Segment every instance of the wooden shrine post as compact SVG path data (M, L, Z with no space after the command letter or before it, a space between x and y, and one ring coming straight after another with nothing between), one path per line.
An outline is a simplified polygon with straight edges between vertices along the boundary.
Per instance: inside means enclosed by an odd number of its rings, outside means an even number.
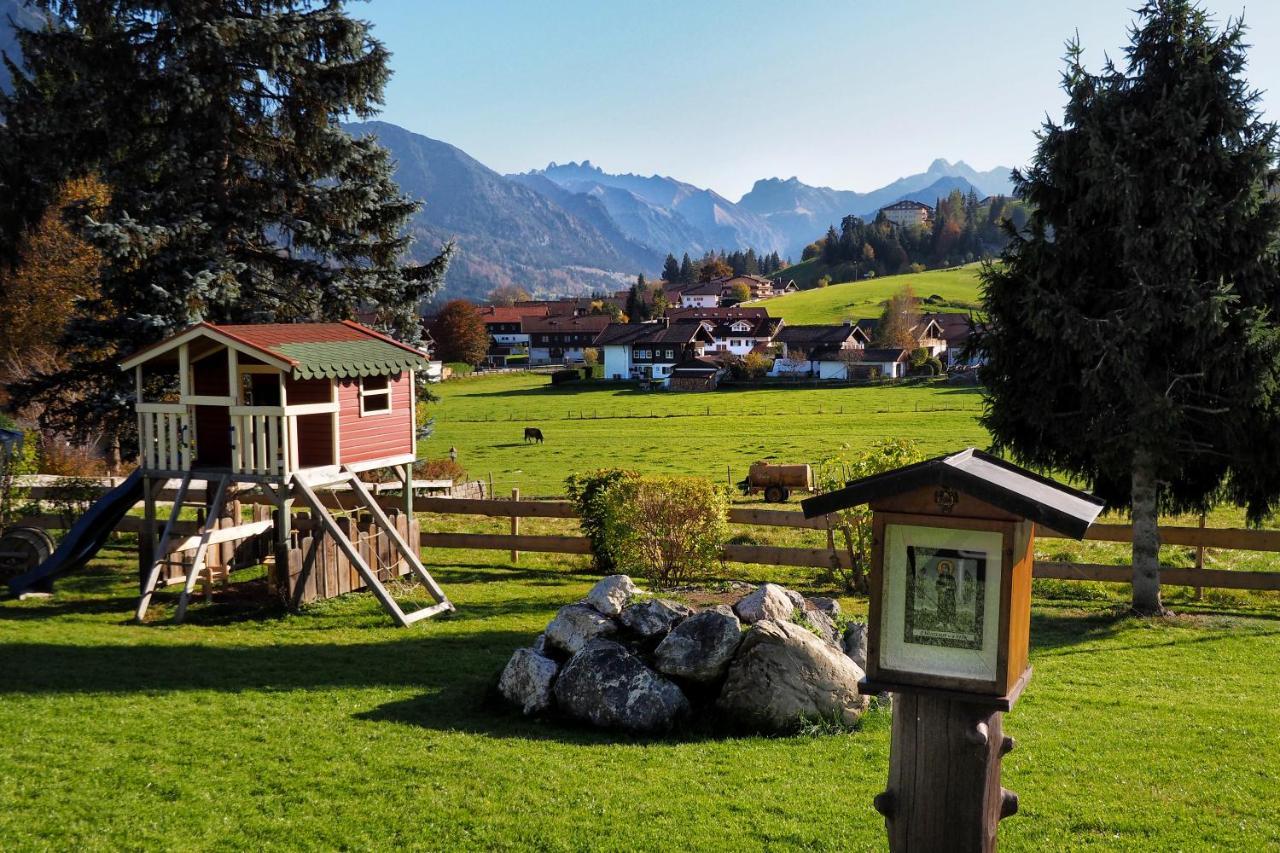
M866 676L858 687L865 694L894 693L888 786L872 803L885 820L891 851L994 851L999 821L1017 812L1018 797L1000 785L1001 759L1015 744L1003 734L1002 713L1010 711L1031 677L1029 650L1031 583L1036 523L1080 539L1102 509L1102 501L973 449L849 483L845 488L801 502L809 519L868 502L874 512Z

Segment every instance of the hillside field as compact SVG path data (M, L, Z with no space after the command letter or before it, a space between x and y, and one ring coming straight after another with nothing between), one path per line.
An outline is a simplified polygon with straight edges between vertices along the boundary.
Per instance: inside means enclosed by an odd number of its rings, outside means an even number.
M825 288L808 290L747 304L766 308L770 316L781 317L790 325L839 323L847 318L858 319L878 317L882 310L882 303L909 284L919 299L924 300L936 295L942 299L922 306L922 310L966 312L977 309L980 301L978 274L981 265L971 264L956 269L932 271L835 284Z

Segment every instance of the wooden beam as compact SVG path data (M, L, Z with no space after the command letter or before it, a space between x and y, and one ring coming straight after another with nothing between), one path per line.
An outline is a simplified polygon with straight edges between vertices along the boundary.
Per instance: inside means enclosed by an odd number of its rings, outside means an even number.
M1163 567L1159 571L1161 585L1169 585L1226 589L1280 591L1280 572L1262 572ZM1033 576L1037 578L1128 584L1132 582L1133 568L1127 565L1082 564L1044 561L1037 561L1034 565Z
M231 527L214 529L207 535L207 544L211 546L218 544L246 539L266 532L272 529L274 525L272 520L247 523ZM206 540L204 534L190 536L178 542L170 549L171 553L185 552L198 548L201 542Z
M423 547L488 550L516 550L532 552L549 553L590 554L590 544L586 538L578 536L528 535L513 536L501 534L443 533L423 533L419 536Z

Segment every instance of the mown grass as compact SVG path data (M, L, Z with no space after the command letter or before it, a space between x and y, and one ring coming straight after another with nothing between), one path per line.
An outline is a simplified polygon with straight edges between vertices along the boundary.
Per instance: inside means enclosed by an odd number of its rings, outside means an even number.
M969 311L977 308L980 300L978 274L981 265L971 264L952 270L942 270L892 276L882 278L833 284L825 288L808 290L751 303L752 306L765 307L771 316L782 317L789 325L838 323L846 319L874 318L880 316L885 301L909 284L918 299L925 300L935 296L941 299L922 303L921 309L928 311Z
M138 626L126 622L133 592L132 551L117 547L83 574L63 580L52 600L0 603L0 831L6 849L207 848L541 849L882 849L884 829L870 802L886 781L889 717L873 711L856 733L784 737L632 738L521 718L491 703L489 688L512 649L530 641L560 605L581 595L592 581L583 559L526 556L514 567L503 553L429 553L427 562L460 608L453 617L395 630L368 594L354 594L289 616L246 604L197 606L185 627L163 624L173 596L163 595L154 625ZM1020 745L1006 760L1004 784L1021 795L1021 813L1000 828L1003 849L1259 849L1280 843L1273 798L1280 776L1280 707L1272 700L1280 671L1280 620L1200 613L1156 623L1117 617L1110 606L1037 603L1032 619L1034 680L1005 725ZM815 591L802 577L782 575L778 579Z
M551 386L549 376L534 374L507 374L445 382L435 388L442 401L430 409L436 420L435 435L422 447L426 456L444 456L454 446L470 476L488 480L490 473L499 494L518 486L524 496L563 494L563 482L568 473L602 467L632 467L646 471L702 475L724 483L728 476L740 481L753 461L816 462L839 452L843 444L856 448L878 439L901 436L917 439L928 453L943 453L987 440L977 421L982 398L975 388L936 385L719 391L714 393L643 392L624 384ZM546 438L544 445L529 445L522 440L525 426L538 426Z

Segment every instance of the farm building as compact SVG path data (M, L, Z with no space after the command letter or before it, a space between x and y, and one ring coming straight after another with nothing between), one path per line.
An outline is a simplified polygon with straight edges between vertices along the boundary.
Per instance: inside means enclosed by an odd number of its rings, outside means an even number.
M603 315L528 317L521 322L522 331L529 335L529 364L548 364L582 362L584 349L590 347L596 336L610 324L610 316Z
M611 324L596 337L592 345L602 350L605 377L613 379L648 379L666 383L674 365L692 358L700 358L713 340L707 326L702 321L692 320L671 321L665 318L661 321L639 324Z

